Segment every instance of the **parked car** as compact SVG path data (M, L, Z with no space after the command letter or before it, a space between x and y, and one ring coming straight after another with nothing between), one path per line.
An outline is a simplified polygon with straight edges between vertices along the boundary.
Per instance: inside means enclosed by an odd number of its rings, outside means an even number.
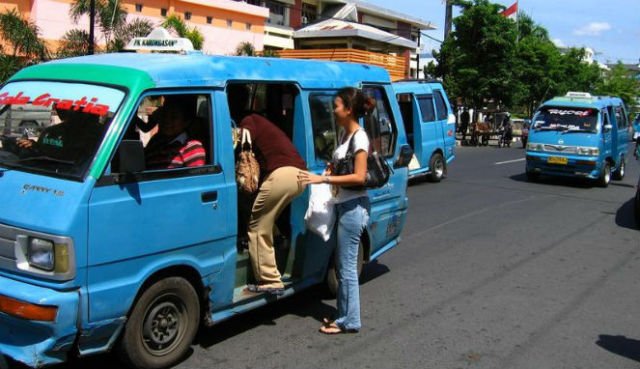
M626 157L629 141L629 123L624 103L620 98L593 96L587 93L570 92L566 96L557 97L542 104L535 113L530 130L526 153L526 175L529 180L535 180L541 175L566 176L592 179L605 188L609 183L611 178L622 179L625 174Z
M397 81L393 85L401 111L408 142L414 150L414 157L409 166L409 177L424 176L432 182L439 182L446 176L449 164L455 159L455 117L453 113L446 93L441 83L436 81L416 80Z

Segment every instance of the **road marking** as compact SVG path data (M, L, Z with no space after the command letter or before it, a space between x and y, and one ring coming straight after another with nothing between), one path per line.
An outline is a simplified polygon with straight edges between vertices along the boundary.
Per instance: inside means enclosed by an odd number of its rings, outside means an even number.
M494 163L495 165L499 165L512 163L524 161L526 160L525 158L522 158L513 160L498 162Z

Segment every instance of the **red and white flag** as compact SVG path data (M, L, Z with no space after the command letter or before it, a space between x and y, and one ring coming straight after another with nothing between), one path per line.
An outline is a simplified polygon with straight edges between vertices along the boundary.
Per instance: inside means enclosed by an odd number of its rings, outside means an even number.
M517 17L518 7L518 1L515 2L515 3L510 6L502 12L500 14L508 18L514 19Z

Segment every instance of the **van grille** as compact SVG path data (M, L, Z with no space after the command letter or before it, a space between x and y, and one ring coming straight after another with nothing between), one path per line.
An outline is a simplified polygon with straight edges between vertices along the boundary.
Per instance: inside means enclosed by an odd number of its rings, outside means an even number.
M556 145L545 144L544 147L544 151L547 152L553 152L569 154L576 154L577 152L577 148L576 146L572 146Z

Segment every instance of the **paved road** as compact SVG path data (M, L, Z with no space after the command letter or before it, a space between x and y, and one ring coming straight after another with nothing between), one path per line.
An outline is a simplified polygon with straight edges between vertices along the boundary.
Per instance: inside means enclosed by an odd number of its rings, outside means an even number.
M401 245L365 269L361 291L364 329L357 335L325 336L317 333L320 319L334 311L334 301L324 300L318 291L312 290L202 332L191 356L176 368L350 368L535 368L639 368L640 362L640 231L633 229L632 199L640 168L638 162L630 161L626 178L604 189L566 180L550 180L539 183L527 183L524 177L523 151L519 149L473 148L462 147L446 181L439 184L417 183L410 187L410 213ZM76 367L118 367L107 356L72 363Z

